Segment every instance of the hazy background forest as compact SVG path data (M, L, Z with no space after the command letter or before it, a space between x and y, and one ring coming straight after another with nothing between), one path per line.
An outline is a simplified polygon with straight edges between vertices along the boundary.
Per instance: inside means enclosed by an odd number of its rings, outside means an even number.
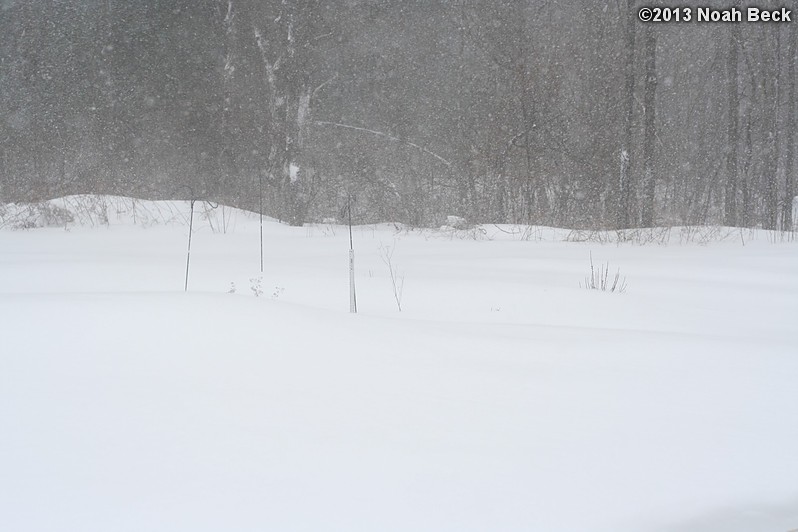
M105 193L155 199L207 199L258 211L296 225L338 216L351 194L356 222L393 221L419 226L439 225L450 214L478 223L522 223L591 228L708 224L772 228L793 228L796 34L794 23L640 23L635 1L379 0L0 0L0 202L36 201L76 193ZM782 7L774 2L760 1L757 7Z

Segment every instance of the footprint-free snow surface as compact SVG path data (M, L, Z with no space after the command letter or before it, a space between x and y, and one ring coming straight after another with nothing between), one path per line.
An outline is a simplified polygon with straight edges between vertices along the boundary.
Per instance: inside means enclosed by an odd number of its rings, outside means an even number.
M188 292L184 292L188 204L74 196L37 207L12 205L2 208L0 236L0 529L14 532L211 531L631 531L786 531L798 528L798 245L783 234L717 229L659 231L648 244L610 242L612 236L549 229L486 226L467 230L407 231L389 224L354 228L358 314L349 314L348 231L338 224L292 228L269 219L263 224L264 270L261 274L257 215L196 203ZM606 264L627 279L624 294L584 289L592 255L595 270Z

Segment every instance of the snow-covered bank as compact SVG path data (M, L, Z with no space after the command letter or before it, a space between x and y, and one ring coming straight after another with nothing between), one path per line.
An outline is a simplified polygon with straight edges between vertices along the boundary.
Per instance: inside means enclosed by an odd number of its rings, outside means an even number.
M5 529L21 531L198 530L607 530L788 530L798 525L798 264L798 245L757 238L702 245L647 246L565 242L560 238L476 240L426 232L398 232L389 226L359 227L355 230L359 315L348 315L348 234L339 226L292 228L269 222L265 228L265 272L259 273L258 220L239 212L226 234L200 216L193 242L190 293L182 293L187 229L183 223L135 225L128 219L100 226L0 231L0 510ZM622 295L579 288L589 270L589 253L595 262L620 268L630 288ZM387 246L395 250L391 260L405 282L399 314L383 257Z

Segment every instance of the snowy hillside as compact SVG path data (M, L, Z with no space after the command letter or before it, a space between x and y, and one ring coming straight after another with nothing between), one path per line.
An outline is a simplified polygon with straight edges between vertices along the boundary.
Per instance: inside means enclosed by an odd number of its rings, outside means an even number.
M673 229L619 243L619 235L490 225L466 230L410 231L387 225L354 228L358 315L348 314L348 229L335 224L292 228L267 219L264 228L264 270L261 274L258 215L197 202L188 293L183 292L188 232L188 203L75 196L35 206L10 205L0 208L0 527L12 531L446 531L785 531L798 528L798 242L777 233L716 229ZM607 266L627 281L624 294L583 288L593 269Z

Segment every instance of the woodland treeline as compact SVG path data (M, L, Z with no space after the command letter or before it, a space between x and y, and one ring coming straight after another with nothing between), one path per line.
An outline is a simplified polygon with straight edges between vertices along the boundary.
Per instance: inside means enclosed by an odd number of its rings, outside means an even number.
M610 228L705 224L792 229L792 199L795 195L796 23L641 23L634 0L335 0L0 0L0 202L32 201L78 193L110 193L146 198L206 199L264 212L294 225L338 216L351 197L357 221L395 221L417 226L439 225L448 214L474 222L538 224L580 228ZM777 9L785 4L762 0L756 6ZM787 0L794 17L798 19L798 0ZM747 6L730 0L714 7Z

